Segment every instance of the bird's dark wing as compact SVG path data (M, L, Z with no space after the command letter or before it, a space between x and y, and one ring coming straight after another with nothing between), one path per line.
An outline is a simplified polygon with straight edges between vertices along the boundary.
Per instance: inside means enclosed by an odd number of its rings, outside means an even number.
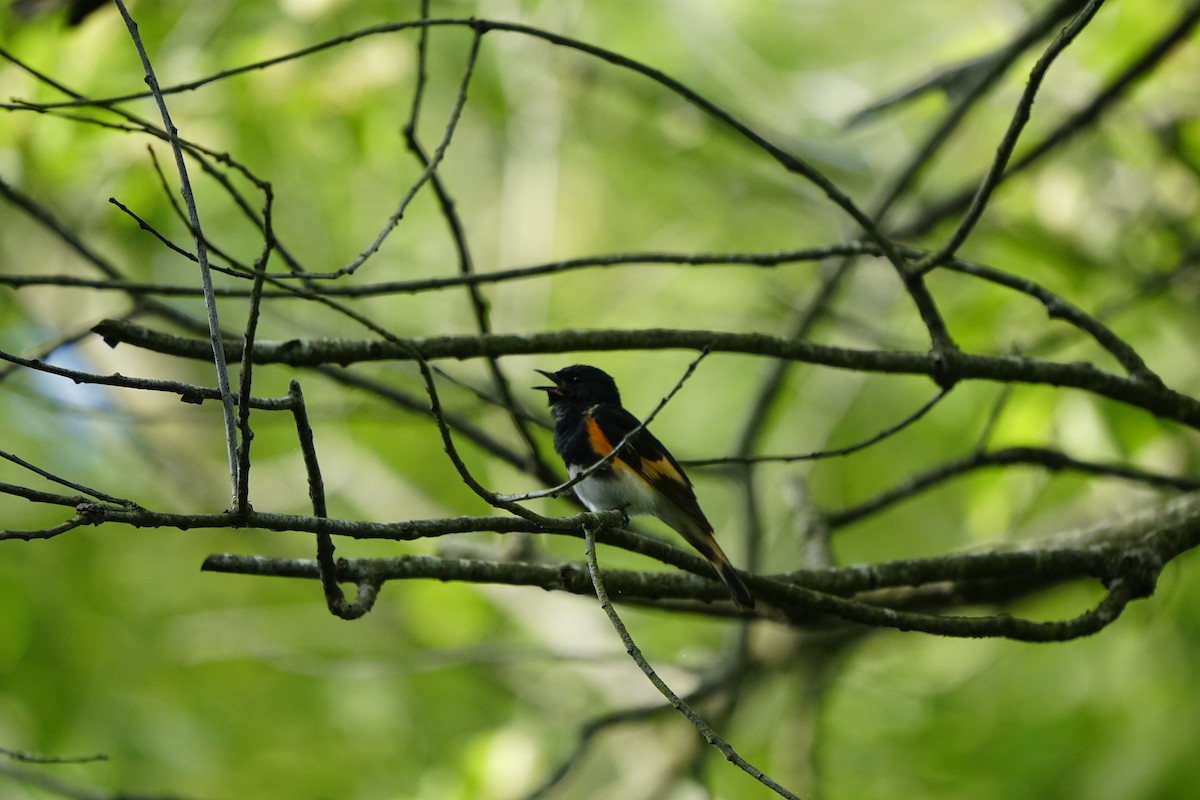
M611 463L613 469L631 472L682 513L682 518L659 510L653 513L674 529L707 559L737 605L745 611L755 607L754 598L733 566L712 535L712 527L701 510L689 480L680 466L662 444L648 431L642 428L618 453ZM610 454L619 442L640 424L639 420L618 405L602 404L589 408L584 415L584 429L588 450L602 458Z
M674 458L658 439L646 429L642 429L622 449L613 462L615 468L623 468L631 470L680 509L708 528L708 524L699 506L689 479ZM640 424L639 420L623 408L613 405L598 405L588 410L585 418L589 442L593 451L601 457L608 455L617 444Z

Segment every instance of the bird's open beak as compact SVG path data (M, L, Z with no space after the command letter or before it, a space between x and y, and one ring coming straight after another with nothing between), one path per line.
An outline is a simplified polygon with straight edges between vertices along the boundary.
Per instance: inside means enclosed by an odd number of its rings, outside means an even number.
M555 385L549 386L536 386L532 388L554 394L560 394L560 383L557 377L556 373L535 369L535 371L549 379Z

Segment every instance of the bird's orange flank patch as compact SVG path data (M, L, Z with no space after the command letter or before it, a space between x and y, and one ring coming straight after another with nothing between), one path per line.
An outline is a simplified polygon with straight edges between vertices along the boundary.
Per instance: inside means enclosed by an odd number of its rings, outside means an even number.
M598 459L607 457L614 450L614 445L601 428L591 413L586 413L585 418L585 425L591 450L595 453ZM609 462L612 469L617 470L625 470L646 480L646 476L642 474L640 470L627 462L624 458L618 456Z

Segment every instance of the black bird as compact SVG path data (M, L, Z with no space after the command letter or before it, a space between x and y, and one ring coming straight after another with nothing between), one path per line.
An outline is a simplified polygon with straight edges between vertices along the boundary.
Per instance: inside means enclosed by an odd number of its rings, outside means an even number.
M689 479L667 449L644 427L625 444L610 462L574 486L575 494L592 511L622 509L628 514L652 514L676 531L710 563L736 605L746 610L754 609L754 598L713 536L713 529L699 505ZM555 424L554 445L572 477L609 455L621 440L640 425L640 420L623 408L615 381L600 369L586 365L573 365L555 372L535 370L549 379L554 385L534 387L546 392Z

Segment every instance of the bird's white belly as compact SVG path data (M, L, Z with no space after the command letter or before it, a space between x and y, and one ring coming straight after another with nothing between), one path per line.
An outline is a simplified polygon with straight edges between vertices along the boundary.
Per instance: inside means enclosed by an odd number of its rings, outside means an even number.
M654 493L650 490L647 484L631 472L623 470L608 470L602 478L594 474L574 486L574 491L581 501L592 511L623 509L628 515L645 514L657 515L657 510L653 504ZM569 472L573 479L582 469L573 469Z

